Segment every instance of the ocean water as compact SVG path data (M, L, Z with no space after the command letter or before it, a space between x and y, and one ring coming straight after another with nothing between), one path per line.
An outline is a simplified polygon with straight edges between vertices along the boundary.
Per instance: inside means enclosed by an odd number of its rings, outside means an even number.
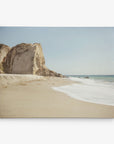
M96 80L104 82L113 82L114 84L114 75L67 75L67 77L72 77L76 78L74 77L79 78L86 78L87 77L92 80Z
M74 81L74 84L58 87L53 87L53 89L64 93L73 98L76 99L88 102L100 104L109 105L114 106L114 75L69 75L68 78L73 81Z

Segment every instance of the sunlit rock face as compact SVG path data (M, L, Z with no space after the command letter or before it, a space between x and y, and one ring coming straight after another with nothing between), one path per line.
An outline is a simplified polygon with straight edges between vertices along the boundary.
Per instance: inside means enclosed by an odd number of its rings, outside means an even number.
M10 49L10 47L6 45L2 44L0 44L0 73L3 73L3 69L2 62L3 60L6 56Z
M5 73L18 74L35 74L45 76L53 76L62 77L62 75L52 71L48 69L45 65L45 59L43 53L42 47L41 47L40 43L29 44L23 43L21 44L19 44L12 48L7 55L8 56L4 59L3 64L4 71Z

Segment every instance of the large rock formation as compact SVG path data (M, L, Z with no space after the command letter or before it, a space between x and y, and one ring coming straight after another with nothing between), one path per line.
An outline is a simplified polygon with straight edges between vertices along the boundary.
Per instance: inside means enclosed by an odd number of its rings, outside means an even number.
M10 50L3 62L3 68L5 73L16 74L35 74L45 76L53 76L62 77L62 75L52 71L48 69L45 65L45 61L41 45L39 43L29 44L22 43L17 45Z
M10 49L11 48L6 45L2 44L0 44L0 73L3 73L3 69L2 62L3 60L6 56Z

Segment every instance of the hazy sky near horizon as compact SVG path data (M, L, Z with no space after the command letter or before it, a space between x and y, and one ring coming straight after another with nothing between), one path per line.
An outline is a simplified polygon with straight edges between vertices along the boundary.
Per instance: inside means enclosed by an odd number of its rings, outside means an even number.
M57 72L64 74L114 74L114 28L88 28L76 27L78 28L72 27L65 27L67 28L61 27L0 27L0 43L2 43L10 46L11 47L16 45L20 43L33 43L40 42L42 46L46 62L47 67Z

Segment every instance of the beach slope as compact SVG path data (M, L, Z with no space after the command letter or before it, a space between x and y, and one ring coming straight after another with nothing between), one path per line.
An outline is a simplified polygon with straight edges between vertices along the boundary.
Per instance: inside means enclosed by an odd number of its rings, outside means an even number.
M56 87L60 86L67 85L74 83L74 82L66 78L48 77L41 77L37 76L36 78L31 76L26 76L26 80L23 75L19 76L13 75L9 75L5 74L0 76L0 117L3 118L24 118L31 117L29 118L44 117L67 117L72 118L70 117L87 118L114 118L114 106L103 105L101 104L97 104L81 101L70 97L63 93L53 90L52 87Z

